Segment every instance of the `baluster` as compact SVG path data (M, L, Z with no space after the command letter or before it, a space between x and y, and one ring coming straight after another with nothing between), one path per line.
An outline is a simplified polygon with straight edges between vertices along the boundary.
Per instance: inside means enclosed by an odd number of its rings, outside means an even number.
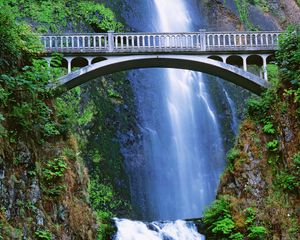
M124 45L123 47L124 43L124 36L123 35L119 35L118 40L120 41L119 44L119 48L122 49L123 49Z
M196 37L196 48L200 48L201 47L200 44L200 34L197 34Z
M114 44L116 49L120 48L119 47L118 44L118 40L119 36L117 35L115 35L114 38Z
M126 48L129 48L129 39L127 35L125 36L126 40Z
M230 41L230 46L231 44L231 40L233 36L233 46L236 47L237 45L237 34L232 34L229 36L230 40L229 43Z
M90 35L88 37L88 48L91 48L91 39L92 39Z
M145 42L145 35L142 35L142 44L144 48L146 47Z

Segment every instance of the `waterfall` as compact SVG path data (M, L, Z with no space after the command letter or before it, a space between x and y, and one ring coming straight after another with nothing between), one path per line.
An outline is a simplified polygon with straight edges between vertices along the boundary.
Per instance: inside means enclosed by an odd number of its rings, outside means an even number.
M117 228L118 228L118 232L116 236L115 235L115 240L167 240L165 239L172 240L204 240L205 238L197 232L196 228L193 224L178 220L174 222L164 222L160 223L158 222L154 222L146 224L142 222L136 221L132 221L125 219L115 219Z
M215 198L220 175L224 167L224 152L218 117L209 92L205 75L197 72L171 69L142 69L129 72L128 77L130 78L135 97L138 125L141 134L136 145L129 150L124 150L131 188L132 200L140 219L147 221L157 221L147 224L142 222L123 219L115 219L118 230L115 240L155 239L178 239L194 240L205 239L202 235L198 234L194 225L177 219L189 219L201 217L204 210ZM143 10L147 9L146 16L149 24L145 24L145 19L138 22L134 21L136 26L143 31L156 32L184 32L197 31L192 23L196 15L193 4L188 4L188 0L148 0L139 2ZM157 222L162 220L168 222ZM227 100L230 100L227 93ZM139 9L138 5L134 7Z
M135 97L138 125L141 134L137 144L131 149L126 151L126 161L131 187L132 201L140 218L146 221L188 219L201 217L204 209L214 200L220 175L224 167L224 152L220 130L219 121L207 87L205 75L197 72L171 69L141 69L130 72L128 76L131 81ZM186 0L148 0L135 2L135 9L142 8L146 15L149 24L145 24L145 19L134 23L136 28L146 32L184 32L197 31L194 26L194 19L197 14L193 5Z
M222 83L221 84L221 85L227 101L229 105L231 116L231 128L234 134L237 135L238 131L239 123L237 111L236 109L237 109L236 105L226 90Z

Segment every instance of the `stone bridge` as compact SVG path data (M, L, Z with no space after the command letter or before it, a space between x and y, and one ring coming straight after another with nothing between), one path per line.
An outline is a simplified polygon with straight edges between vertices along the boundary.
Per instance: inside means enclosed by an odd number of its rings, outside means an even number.
M234 83L255 93L260 94L262 90L268 87L266 65L271 61L278 46L278 38L281 32L207 32L203 29L198 32L180 33L115 33L111 31L107 33L50 35L45 35L41 37L45 50L45 58L51 63L51 53L58 52L63 54L63 66L67 68L68 74L59 79L59 86L63 87L67 90L93 79L99 76L129 69L157 67L187 69L206 73L217 76ZM72 69L79 69L73 72Z

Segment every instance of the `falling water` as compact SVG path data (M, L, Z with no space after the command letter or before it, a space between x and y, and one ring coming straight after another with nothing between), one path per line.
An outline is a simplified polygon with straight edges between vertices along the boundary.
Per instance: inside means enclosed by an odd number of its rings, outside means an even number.
M179 239L194 240L204 239L204 237L196 232L195 226L182 221L175 221L181 219L199 218L202 214L204 209L214 200L220 175L224 167L224 151L219 128L219 121L206 84L207 80L203 74L190 71L170 69L157 69L147 70L143 69L130 72L129 75L135 95L135 101L138 113L138 124L141 134L137 145L129 150L124 150L131 186L132 200L141 219L148 221L159 220L174 220L174 222L168 222L162 223L154 222L150 224L122 219L115 219L118 230L115 240L124 240L147 239L151 240L162 239L170 239L175 240ZM138 27L144 31L173 32L186 32L195 31L193 24L196 15L192 6L186 3L190 0L149 0L142 2L143 8L148 10L147 14L148 24L143 24L143 19Z
M161 103L160 110L166 114L160 114L158 123L149 127L149 122L145 122L148 130L143 134L148 134L151 141L143 143L152 145L149 152L149 146L145 146L145 155L148 171L152 177L147 180L146 200L151 207L147 214L154 219L173 219L201 217L202 212L214 198L219 176L223 166L223 154L222 141L220 136L218 123L205 84L202 74L183 70L166 69L161 83L160 90L164 99ZM185 32L192 31L192 20L188 10L183 0L154 0L157 16L156 32ZM161 124L166 125L161 128Z
M204 240L205 238L197 232L197 230L194 224L185 222L185 221L178 220L174 222L164 222L160 223L156 222L149 223L147 224L142 222L136 221L132 221L125 219L115 219L118 230L115 240L167 240L165 239L172 240Z
M229 95L225 88L223 86L223 90L225 94L225 96L229 105L231 114L231 120L232 118L231 124L231 128L234 134L237 135L239 122L238 119L237 115L236 106L234 102L230 96Z
M129 75L135 96L135 101L138 112L137 116L140 133L139 143L129 150L124 150L131 186L132 200L141 219L148 221L159 220L171 220L197 218L201 216L205 208L214 200L220 175L224 166L224 152L219 129L219 121L206 84L207 80L203 74L191 71L168 69L157 69L147 70L143 69L130 72ZM144 19L137 24L140 30L152 32L185 32L196 31L193 24L196 14L193 4L188 4L188 0L148 0L135 3L143 5L143 9L147 9L148 24L144 24Z

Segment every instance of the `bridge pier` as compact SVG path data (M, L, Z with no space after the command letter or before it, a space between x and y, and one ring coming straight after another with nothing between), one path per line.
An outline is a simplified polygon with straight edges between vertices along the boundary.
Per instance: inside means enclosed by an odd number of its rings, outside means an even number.
M63 57L66 59L67 63L67 68L68 74L71 73L72 69L72 59L73 61L74 57Z
M244 71L247 71L247 61L248 55L243 55L241 56L243 59L243 67Z
M264 80L268 81L267 65L267 61L268 55L261 55L263 60L263 68Z

